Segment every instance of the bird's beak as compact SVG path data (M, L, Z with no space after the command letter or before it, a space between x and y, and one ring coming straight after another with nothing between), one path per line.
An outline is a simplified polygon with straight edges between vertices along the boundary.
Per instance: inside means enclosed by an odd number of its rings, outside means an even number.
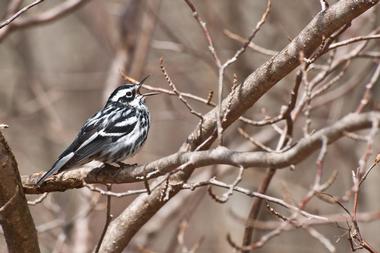
M141 86L142 88L143 83L148 79L150 75L148 75L142 79L137 85L138 85L138 90L137 90L139 93Z
M140 92L140 88L141 88L143 83L148 79L150 75L148 75L142 79L138 84L139 88L138 86L138 91L141 95L145 97L150 96L156 95L160 93L161 92L152 92L141 94Z
M146 93L142 94L144 97L157 95L158 94L160 94L160 92L148 92L150 93Z

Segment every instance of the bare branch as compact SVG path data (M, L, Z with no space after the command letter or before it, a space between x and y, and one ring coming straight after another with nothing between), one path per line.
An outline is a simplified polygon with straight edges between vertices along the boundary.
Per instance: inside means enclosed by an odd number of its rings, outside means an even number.
M309 213L295 206L291 205L287 203L283 200L263 194L258 192L254 192L244 188L236 186L233 186L233 191L239 192L251 197L257 197L279 205L287 208L294 212L298 212L302 215L308 218L315 219L328 220L325 217L312 214ZM229 185L223 182L219 181L214 178L211 179L207 181L199 182L193 185L185 185L181 186L185 189L188 189L193 190L199 187L211 185L221 187L227 189L231 189L231 185Z
M213 57L218 68L221 66L221 62L218 55L217 54L215 48L214 43L208 29L205 21L203 21L195 7L191 1L192 0L184 0L186 3L190 8L194 17L199 24L204 34L208 44L208 48L210 52Z
M365 87L365 91L358 107L356 110L356 112L361 112L368 103L370 98L370 94L373 87L375 83L379 80L380 74L380 61L377 65L376 69L370 80L366 85Z
M6 141L0 131L0 177L3 181L0 185L0 221L5 237L9 252L25 252L40 253L36 229L28 207L22 187L16 161Z
M256 102L263 95L279 81L299 65L298 57L301 50L304 52L306 58L311 56L315 50L319 48L323 37L327 37L379 2L378 0L360 0L356 1L346 0L342 0L329 7L325 12L317 14L314 18L292 42L277 55L272 58L260 67L253 73L238 87L239 91L238 95L234 96L227 119L223 123L224 128L228 127ZM122 212L118 218L111 222L110 227L111 234L107 232L104 243L100 249L104 252L121 252L126 246L135 234L167 201L160 198L161 192L158 190L152 192L150 196L140 196L126 209ZM203 148L209 148L216 136L216 121L217 109L214 109L204 116L204 121L201 133L197 127L183 145L180 150L182 152L194 150L205 141L211 138ZM189 166L185 169L180 171L172 177L172 186L168 196L172 197L182 189L178 185L178 183L185 181L190 177L194 169L194 166ZM322 133L329 138L329 144L333 140L342 137L338 134L331 136L326 132ZM223 111L229 106L230 97L226 97L222 103ZM321 144L319 140L315 146L320 147ZM369 120L365 124L368 128ZM340 129L346 131L350 129ZM224 149L217 149L216 150L221 151ZM313 138L313 135L307 138ZM222 154L227 156L230 154Z
M380 39L380 34L373 34L375 35L361 36L357 37L348 39L346 40L331 44L328 49L331 50L340 47L357 42L369 40L373 40Z
M54 21L62 17L71 13L77 8L78 8L91 0L67 0L48 10L30 17L22 17L15 19L6 26L3 26L3 29L0 30L0 41L2 41L6 36L10 34L10 32L18 29L25 28L32 26L46 24ZM45 0L37 0L32 3L39 3Z
M37 14L34 16L26 17L16 20L14 24L11 25L13 25L17 28L25 28L31 26L46 24L54 21L62 17L71 13L76 9L79 8L83 5L90 1L91 0L67 0L50 9L41 13Z
M245 44L249 42L248 47L253 50L261 54L268 56L273 56L277 54L278 52L273 50L262 47L255 44L252 41L250 42L246 39L239 35L232 32L228 30L224 30L225 35L230 38L239 42L243 44Z
M188 102L182 95L178 90L175 85L172 81L165 68L163 64L164 64L164 61L162 57L160 60L160 66L161 70L165 77L165 78L175 94L176 94L182 103L188 108L191 113L202 120L203 120L203 118L202 114L194 110L190 104Z
M203 167L208 165L217 164L229 164L227 165L261 168L283 168L301 161L313 152L319 149L322 145L321 139L326 137L329 144L334 142L343 137L345 132L358 130L371 127L373 120L380 119L380 113L373 112L358 114L350 114L338 121L333 125L322 129L309 136L302 139L292 148L281 153L253 152L238 152L222 147L207 151L184 152L171 155L142 166L138 166L131 170L130 167L119 169L108 165L104 168L92 170L89 168L76 169L61 173L49 179L39 189L34 185L35 181L40 177L41 173L37 173L30 176L24 176L22 179L25 192L31 194L54 191L62 191L73 188L79 188L84 186L84 182L89 184L98 183L126 183L142 181L160 176L173 171L180 166L185 164L189 164L191 168Z
M1 22L0 23L0 29L8 25L20 16L22 15L30 9L39 4L43 2L45 0L35 0L35 1L27 5L5 20Z
M124 197L134 195L142 194L143 193L147 193L147 189L131 190L124 192L118 193L107 190L106 191L101 189L85 183L84 186L90 190L96 192L100 193L101 195L106 196L119 197L117 198Z
M41 196L34 200L26 202L29 204L27 205L36 205L40 203L42 203L43 199L44 201L48 195L47 191L45 194L44 192Z
M103 241L105 235L107 231L109 225L112 219L111 208L111 195L107 195L106 202L107 207L106 210L106 219L104 227L100 238L94 251L94 253L98 253L101 245ZM111 191L112 187L111 183L106 186L108 192Z
M232 184L229 187L228 191L223 194L222 197L219 197L214 194L211 187L208 188L208 191L210 195L216 202L221 203L226 203L231 195L233 194L233 190L234 191L236 186L241 182L244 169L244 167L240 167L238 176L236 178ZM213 184L211 183L216 181L215 178L208 180L208 182L211 186ZM195 189L193 186L192 190Z
M156 188L151 190L150 194L141 194L115 219L110 223L99 250L101 252L119 252L123 251L137 231L145 224L174 196L181 191L193 172L197 168L218 164L226 164L239 167L271 168L267 175L268 185L275 170L281 168L294 165L306 158L312 153L322 148L320 162L322 163L326 146L345 136L346 132L353 132L371 127L373 120L378 121L380 116L379 112L374 112L359 114L351 114L329 126L325 126L320 130L296 140L295 145L291 146L293 126L295 119L291 114L294 108L295 102L293 106L288 106L289 111L284 119L286 124L274 125L280 133L280 138L276 150L283 150L283 153L273 152L239 152L223 147L209 149L217 137L222 137L221 132L235 122L275 85L293 70L300 65L299 57L302 51L305 65L310 61L314 61L322 55L336 36L346 29L354 18L378 2L374 0L361 0L355 1L343 0L337 2L315 16L308 26L281 51L252 73L225 98L219 93L217 106L204 116L200 131L198 126L186 140L178 152L141 166L130 168L111 169L112 165L107 165L92 171L82 168L62 173L51 178L40 189L33 186L38 174L24 178L25 190L31 193L37 193L83 187L87 183L109 183L142 182L161 176L165 177L165 182ZM328 69L320 78L310 81L310 92L314 84L323 84L330 74L339 70L341 65L336 67L331 63L335 57L331 51L327 65L313 63L310 70L323 72ZM223 88L224 65L219 61L219 91ZM227 195L239 188L236 183L226 184ZM205 104L212 104L211 99L203 99L194 95L196 99L203 100ZM194 13L198 14L190 0L186 2ZM300 214L302 208L298 207L293 210L295 214ZM235 61L233 57L226 62L227 66ZM308 102L313 93L309 92L309 96L304 100ZM272 232L274 237L276 232L280 233L281 229ZM296 95L290 99L296 102ZM172 94L179 96L173 91L168 91ZM317 174L323 169L318 168ZM298 92L298 87L292 91ZM203 23L199 20L201 27Z

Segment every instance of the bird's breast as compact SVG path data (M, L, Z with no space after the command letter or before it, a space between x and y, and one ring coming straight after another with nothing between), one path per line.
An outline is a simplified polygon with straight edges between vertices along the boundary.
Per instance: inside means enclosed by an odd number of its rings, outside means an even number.
M129 157L133 156L143 145L147 138L150 126L150 119L149 112L146 110L140 111L135 115L137 121L135 126L132 131L118 139L113 143L109 145L109 147L104 154L104 158L110 162L122 161Z

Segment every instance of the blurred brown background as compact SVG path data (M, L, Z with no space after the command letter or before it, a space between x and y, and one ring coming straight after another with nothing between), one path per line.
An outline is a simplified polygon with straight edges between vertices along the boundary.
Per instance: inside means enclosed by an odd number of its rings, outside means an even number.
M159 68L159 58L163 57L168 72L179 89L206 98L210 90L217 91L217 74L202 33L184 1L162 0L139 1L93 0L69 15L49 24L14 31L0 42L0 121L9 125L9 129L3 131L18 161L21 174L29 174L49 168L66 145L70 143L85 120L100 108L114 87L123 82L121 72L139 80L150 73L147 84L158 87L169 88ZM236 193L225 205L215 203L205 192L199 190L187 198L188 193L180 193L173 201L186 200L177 213L148 240L149 249L159 252L166 252L176 233L179 221L185 215L190 221L184 237L189 248L203 236L203 241L198 252L233 252L226 240L226 235L230 234L237 243L241 242L244 225L252 200ZM31 208L35 222L47 231L40 233L42 252L53 252L57 248L62 252L89 252L95 244L101 232L105 217L104 205L99 205L88 214L73 221L74 217L89 207L90 198L97 194L84 189L50 194L46 203ZM144 163L175 152L198 121L176 98L164 94L148 99L152 117L152 125L150 135L144 147L132 161ZM266 6L266 1L256 0L193 0L205 20L223 59L229 58L242 44L225 36L225 29L246 37L255 26ZM266 23L253 41L272 50L281 50L310 20L320 9L319 0L273 0L271 13ZM374 70L372 62L362 59L352 64L341 83L355 81L359 87L347 97L313 111L313 127L317 128L330 123L355 109L360 100L369 75ZM333 169L337 169L339 173L337 181L330 191L341 196L351 185L351 170L355 168L366 145L344 139L330 148L326 161L326 173L330 174ZM314 170L306 168L316 160L316 154L305 162L301 163L293 173L288 169L280 171L272 184L268 194L283 198L285 190L291 192L291 198L297 199L303 196L313 182ZM292 230L277 237L257 252L326 252L325 248L303 230ZM265 107L270 115L278 114L281 105L287 104L294 78L291 74L270 92L246 115L255 119L262 119L261 108ZM240 81L270 57L249 50L228 71L229 79L235 73ZM379 210L379 173L374 170L363 189L361 211ZM343 37L350 37L367 33L373 26L373 22L380 24L378 9L373 9L356 21ZM380 248L380 226L377 220L362 226L362 232L374 247ZM239 150L250 150L254 147L234 132L238 123L226 133L227 146ZM263 173L247 170L242 185L251 189L256 189ZM335 225L320 226L320 231L333 241L345 232ZM272 136L273 128L251 128L250 132L265 143ZM113 199L112 212L116 215L128 205L133 197ZM60 1L45 1L28 13L38 13L60 3ZM133 244L145 243L149 224L136 236ZM350 251L348 242L343 238L336 246L338 252ZM319 212L320 201L314 199L307 209L312 212ZM324 204L324 213L336 213L342 210L337 207ZM113 190L119 191L142 186L138 184L115 186ZM207 112L210 107L193 101L193 107L202 112ZM379 103L380 89L377 82L374 89L374 96ZM295 136L301 137L303 120L296 127ZM4 11L7 0L0 1L0 16ZM5 242L1 236L0 251L5 252ZM263 212L262 219L273 219L269 213ZM370 44L373 49L379 49L378 40ZM226 181L233 180L234 171L225 177ZM379 149L379 139L376 139L374 151ZM193 208L188 206L198 201L199 206ZM135 252L132 246L124 252ZM225 87L231 87L231 82L227 81ZM370 19L375 14L376 20ZM343 48L339 53L345 53Z

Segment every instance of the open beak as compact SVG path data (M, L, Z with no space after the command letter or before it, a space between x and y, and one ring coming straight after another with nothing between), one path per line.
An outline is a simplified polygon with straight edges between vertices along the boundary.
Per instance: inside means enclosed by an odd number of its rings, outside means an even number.
M142 79L138 84L139 88L138 86L138 91L141 95L145 97L150 96L156 95L161 93L159 92L150 92L142 94L140 93L140 89L142 86L145 80L146 81L149 77L149 75L148 75Z
M140 93L140 90L144 82L148 79L150 75L148 75L145 77L137 84L138 86L137 92Z
M153 96L161 93L159 92L151 92L147 93L141 94L142 95L145 97L149 96Z

